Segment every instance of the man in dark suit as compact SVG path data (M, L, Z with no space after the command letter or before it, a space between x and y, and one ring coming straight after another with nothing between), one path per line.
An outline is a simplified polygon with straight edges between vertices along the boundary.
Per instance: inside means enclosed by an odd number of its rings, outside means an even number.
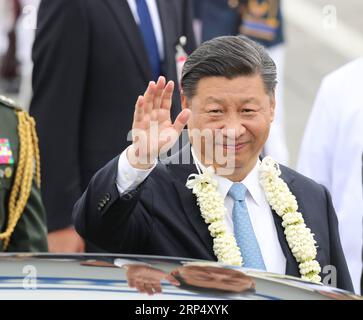
M318 247L296 234L298 243L293 244L290 232L285 238L284 229L287 224L302 225L298 220L288 222L285 218L283 227L279 206L284 205L286 193L282 201L278 206L266 196L265 188L261 186L261 173L263 169L259 156L268 135L275 107L276 66L261 45L243 36L231 36L217 38L205 43L190 55L183 69L182 84L182 110L173 124L170 119L171 96L174 82L165 83L165 78L160 78L157 83L151 82L144 95L139 97L135 106L133 129L133 143L123 152L98 172L92 179L86 191L74 207L76 229L82 236L109 251L115 252L186 257L227 262L234 255L235 241L246 267L296 276L314 273L315 267L306 272L303 261L318 262L324 274L326 266L337 271L333 276L337 287L352 290L352 285L339 239L337 220L329 194L324 187L286 167L281 166L281 177L297 200L298 208L306 225L311 229ZM191 145L169 158L158 163L156 159L173 145L187 123ZM203 190L216 190L211 197L204 198L196 186L193 191L186 187L188 177L199 172L208 173L207 166L213 166L215 173L205 176ZM218 233L232 235L224 240L222 251L230 247L224 256L218 249ZM221 200L226 212L222 219L215 211ZM280 190L281 186L274 185L269 193ZM295 252L303 249L301 261ZM211 229L212 223L218 218L220 223ZM290 211L293 206L290 201L286 210Z
M94 173L127 146L127 138L132 118L134 102L139 94L145 90L149 81L162 75L177 81L176 60L176 46L182 36L186 37L185 52L191 52L195 45L192 29L190 0L106 0L102 1L72 0L42 0L39 10L38 26L33 53L34 65L33 86L34 94L30 109L37 122L43 167L43 183L42 193L48 216L49 240L50 251L83 251L82 241L72 227L71 216L73 205L80 196ZM171 114L175 116L180 111L180 98L177 90L173 98L175 103Z

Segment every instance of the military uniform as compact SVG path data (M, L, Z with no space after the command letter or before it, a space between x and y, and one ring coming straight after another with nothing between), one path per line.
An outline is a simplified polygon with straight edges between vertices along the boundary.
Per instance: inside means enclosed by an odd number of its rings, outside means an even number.
M0 252L4 251L11 252L36 252L47 251L47 234L45 216L45 211L41 200L40 189L40 168L36 168L39 158L37 143L33 119L27 113L16 107L10 99L0 96Z

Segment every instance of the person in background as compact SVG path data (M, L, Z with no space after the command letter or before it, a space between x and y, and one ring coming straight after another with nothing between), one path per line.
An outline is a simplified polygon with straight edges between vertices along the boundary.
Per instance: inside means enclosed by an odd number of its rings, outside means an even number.
M280 0L194 0L195 19L194 24L194 29L199 43L206 41L218 36L242 34L263 45L267 50L269 54L276 64L278 77L277 79L276 98L277 104L275 121L271 128L270 134L263 151L263 155L271 155L278 161L283 164L288 165L289 161L289 154L285 136L283 92L284 68L284 31L283 18Z
M305 130L297 166L298 171L324 185L331 193L334 206L338 217L340 234L342 245L356 293L360 292L362 270L363 214L362 163L363 145L363 94L362 90L363 74L363 57L342 67L328 75L323 79Z
M28 110L32 94L31 83L32 69L33 65L31 55L35 33L36 25L37 10L40 0L12 0L5 3L1 0L0 5L1 16L0 19L0 56L4 56L1 65L1 69L2 85L4 92L17 93L17 104L22 106L23 109Z
M7 2L2 4L0 9L3 10L0 24L1 24L2 33L3 53L0 65L0 76L2 91L11 94L17 94L19 91L20 80L19 67L19 62L16 56L17 49L16 32L16 25L21 12L20 7L19 0L7 0Z
M33 97L29 111L37 121L43 167L43 185L42 194L48 216L49 246L51 252L78 252L84 250L84 243L73 228L71 219L72 207L86 187L93 174L128 145L128 134L133 114L134 101L140 93L146 89L149 81L163 75L177 82L176 54L181 52L188 53L196 46L192 26L192 9L190 0L114 0L94 1L72 0L42 0L38 13L38 23L33 51L34 64L33 79ZM176 90L172 113L175 117L180 108L179 94Z
M17 107L10 99L0 96L0 252L36 252L47 251L47 240L46 217L40 194L40 168L38 144L34 120L24 111Z
M196 36L196 40L198 44L219 36L230 35L235 35L239 33L239 27L241 23L241 18L239 10L239 1L217 0L193 0L194 10L194 28Z
M37 16L37 11L39 6L40 0L19 0L19 2L22 13L19 17L15 28L16 34L16 57L19 62L19 70L20 78L19 93L17 101L26 110L28 111L32 96L32 82L31 82L33 66L32 57L32 49L35 36Z
M6 51L8 47L8 36L7 36L10 29L11 28L12 20L11 14L8 13L12 10L9 6L9 1L7 0L0 0L0 56L1 58Z

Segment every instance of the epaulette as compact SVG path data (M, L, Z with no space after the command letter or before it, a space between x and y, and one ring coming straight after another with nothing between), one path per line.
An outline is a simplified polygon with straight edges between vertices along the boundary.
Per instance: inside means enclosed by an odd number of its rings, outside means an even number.
M11 99L4 96L0 95L0 105L2 105L13 109L20 110L22 109L16 104L16 102Z

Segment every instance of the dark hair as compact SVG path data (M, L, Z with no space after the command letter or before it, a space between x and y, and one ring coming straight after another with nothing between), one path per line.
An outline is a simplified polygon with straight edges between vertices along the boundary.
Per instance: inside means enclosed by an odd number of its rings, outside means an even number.
M243 75L249 75L260 74L263 80L266 92L269 94L273 93L276 86L276 66L274 62L267 53L263 46L244 36L221 36L205 42L189 56L183 68L181 84L184 95L188 98L192 98L195 94L196 88L198 83L202 78L214 76L222 76L231 79Z

